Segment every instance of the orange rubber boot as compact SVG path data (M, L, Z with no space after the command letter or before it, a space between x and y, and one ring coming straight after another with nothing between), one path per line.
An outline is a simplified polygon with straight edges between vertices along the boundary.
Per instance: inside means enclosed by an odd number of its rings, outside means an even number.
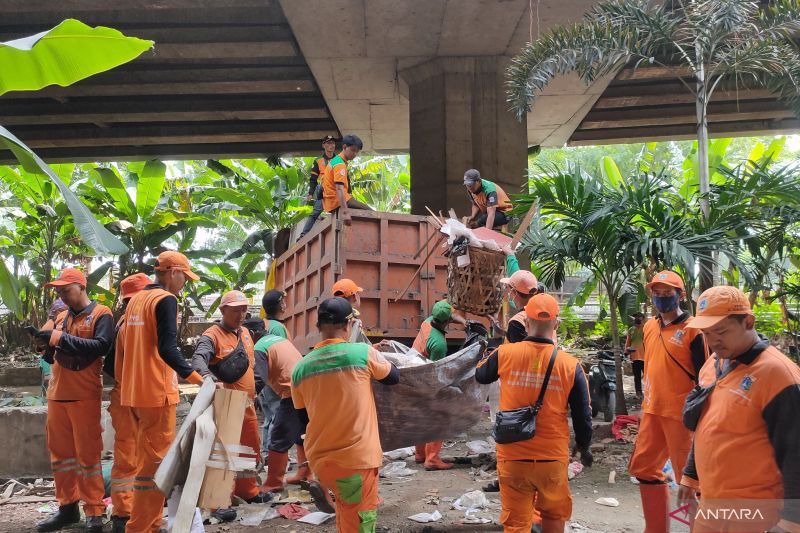
M415 446L415 463L424 463L426 459L426 444L419 444Z
M560 533L564 532L566 523L564 520L558 520L552 519L542 518L542 533Z
M645 523L645 533L666 533L668 530L668 524L669 494L667 485L663 483L651 484L642 483L639 485Z
M280 492L285 488L284 479L287 469L289 457L287 452L280 452L269 450L267 460L267 478L262 488L262 492Z
M426 459L424 464L425 470L446 470L452 468L454 464L446 463L440 458L439 453L442 447L443 443L441 440L436 442L428 443L426 445Z
M302 445L296 445L297 455L297 461L298 465L296 474L286 479L286 483L299 486L302 481L313 481L314 479L304 449Z

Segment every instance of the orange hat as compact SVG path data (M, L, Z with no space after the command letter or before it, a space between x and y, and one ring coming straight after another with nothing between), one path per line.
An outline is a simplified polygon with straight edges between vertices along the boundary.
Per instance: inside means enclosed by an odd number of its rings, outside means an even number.
M745 294L737 288L730 286L716 286L707 290L700 295L696 309L697 315L688 320L685 327L696 329L704 329L712 327L722 320L731 315L753 315L749 301Z
M552 296L545 293L534 295L529 301L525 307L526 316L534 320L541 320L543 321L556 319L560 313L560 308L556 299Z
M245 307L249 306L249 302L246 296L241 292L236 290L232 290L224 294L221 299L219 307Z
M60 271L55 280L50 282L45 285L46 288L69 285L72 284L77 284L84 288L87 286L87 281L85 275L80 271L74 268L65 268Z
M346 298L353 296L356 292L363 292L364 289L360 287L352 280L347 278L343 278L338 281L334 284L332 288L332 292L334 296L338 296Z
M160 254L157 259L155 270L160 271L166 271L172 269L181 270L191 280L195 281L199 280L199 276L191 271L188 258L182 253L174 251L165 251Z
M500 279L500 282L508 285L518 292L528 295L534 294L538 288L538 281L534 274L525 270L518 270L509 277Z
M120 284L121 296L123 300L131 297L142 290L148 285L152 283L148 276L143 273L137 273L123 279Z
M646 289L651 289L656 284L663 284L685 291L685 286L682 278L677 273L668 270L664 270L655 275L650 282L645 285Z

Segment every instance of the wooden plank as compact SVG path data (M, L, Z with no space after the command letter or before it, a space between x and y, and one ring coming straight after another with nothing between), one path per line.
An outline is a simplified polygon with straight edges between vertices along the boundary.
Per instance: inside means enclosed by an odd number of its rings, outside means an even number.
M246 392L226 389L220 389L215 392L214 405L214 419L217 430L217 438L223 445L234 444L240 444L240 438L244 417L245 409L250 401ZM201 508L209 509L226 508L231 505L231 498L232 488L235 481L235 472L227 469L207 467L198 501Z
M189 533L192 523L206 470L205 464L210 454L216 434L216 427L214 423L214 406L208 406L196 420L196 428L193 441L191 460L190 465L173 525L172 533Z
M606 92L594 104L593 109L623 108L645 106L659 106L675 104L694 104L694 96L682 87L677 92L632 96L606 96ZM746 101L760 99L775 99L775 95L767 90L754 90L750 91L715 91L712 96L711 102L732 101Z

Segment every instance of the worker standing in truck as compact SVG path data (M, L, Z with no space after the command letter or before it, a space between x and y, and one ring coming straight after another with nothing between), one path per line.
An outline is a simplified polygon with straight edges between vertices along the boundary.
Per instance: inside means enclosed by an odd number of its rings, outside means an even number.
M334 137L328 135L323 138L322 143L323 153L321 157L315 159L310 170L309 189L307 197L307 202L313 204L313 211L307 220L299 238L301 238L311 231L312 227L323 211L323 207L322 186L320 182L320 176L323 176L326 169L330 161L334 158L335 154L336 143Z
M363 147L363 141L356 135L345 135L342 140L342 151L330 161L322 177L323 207L325 211L331 213L339 210L343 222L348 225L352 222L348 209L372 210L369 206L353 198L351 194L351 185L349 180L348 167L349 163L353 161Z
M491 229L497 229L509 222L508 214L513 207L508 196L500 186L493 182L482 178L478 170L469 168L464 175L464 184L472 202L472 211L468 221L472 228L484 227Z

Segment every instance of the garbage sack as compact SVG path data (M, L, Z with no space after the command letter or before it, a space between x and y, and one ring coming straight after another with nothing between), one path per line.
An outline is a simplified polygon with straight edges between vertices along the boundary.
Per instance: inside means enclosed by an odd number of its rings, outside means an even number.
M374 383L373 388L377 412L381 445L384 450L393 450L418 444L448 439L472 429L479 421L483 413L483 408L488 392L488 387L478 384L474 379L475 368L485 348L483 344L474 344L432 364L400 368L400 383L393 386Z
M453 509L464 511L480 509L486 508L489 504L489 502L484 492L480 490L473 490L475 491L468 492L459 497L453 504Z
M407 518L415 522L422 523L435 522L442 519L442 515L438 510L434 510L433 513L420 513L413 515Z
M381 469L379 473L380 477L387 478L397 478L406 477L415 474L418 470L408 469L405 461L397 461L389 464Z

